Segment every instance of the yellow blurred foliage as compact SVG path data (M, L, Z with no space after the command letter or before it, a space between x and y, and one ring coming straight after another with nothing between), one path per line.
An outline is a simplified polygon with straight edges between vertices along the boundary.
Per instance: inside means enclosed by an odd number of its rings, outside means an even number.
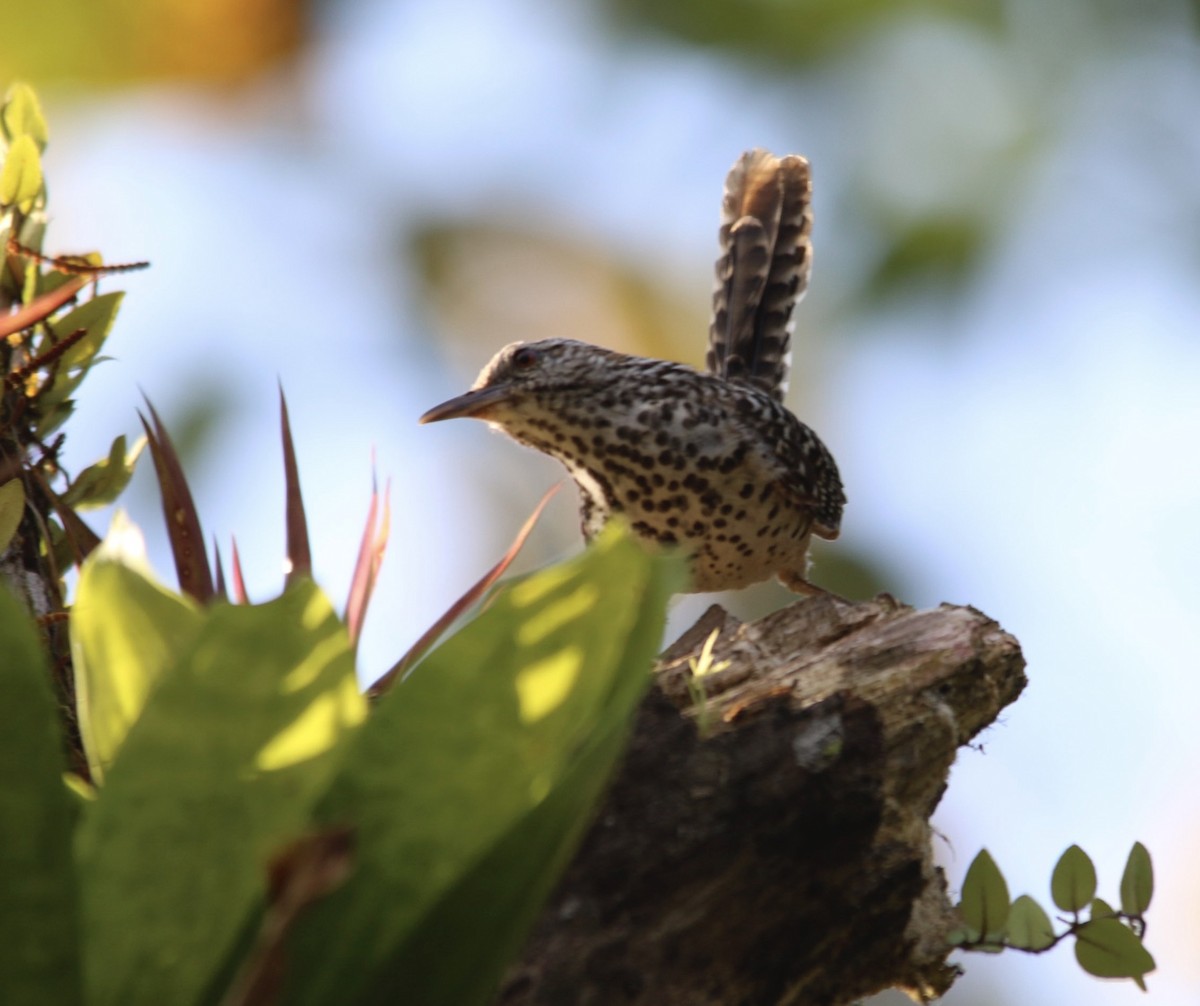
M0 0L0 79L23 78L39 86L80 86L115 85L150 80L188 80L227 85L240 83L296 52L307 36L306 7L296 0L23 0Z

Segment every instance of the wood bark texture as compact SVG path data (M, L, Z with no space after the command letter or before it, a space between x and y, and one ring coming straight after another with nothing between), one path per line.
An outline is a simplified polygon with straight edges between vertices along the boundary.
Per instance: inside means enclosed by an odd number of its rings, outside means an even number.
M741 623L715 605L660 658L654 686L639 711L628 752L596 820L498 996L504 1006L841 1004L893 986L924 1000L944 993L958 973L947 961L946 936L955 921L942 870L933 864L930 818L944 790L956 753L1018 697L1026 682L1019 644L993 621L968 606L916 611L885 597L857 604L825 595L803 600L753 623ZM714 628L713 671L701 680L705 698L697 701L690 666Z

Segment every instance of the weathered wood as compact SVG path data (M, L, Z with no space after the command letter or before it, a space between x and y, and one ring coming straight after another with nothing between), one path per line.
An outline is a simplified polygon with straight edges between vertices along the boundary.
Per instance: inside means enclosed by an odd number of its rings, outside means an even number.
M845 1003L894 985L927 997L945 992L957 973L946 962L946 935L954 920L942 873L932 862L930 817L944 791L955 754L1019 695L1026 681L1018 642L971 607L915 611L884 597L861 604L818 595L745 625L715 606L661 657L656 684L639 712L628 753L593 827L498 997L504 1005L625 1004L706 1006ZM716 671L703 678L704 702L689 691L690 664L713 629L721 630L712 655Z

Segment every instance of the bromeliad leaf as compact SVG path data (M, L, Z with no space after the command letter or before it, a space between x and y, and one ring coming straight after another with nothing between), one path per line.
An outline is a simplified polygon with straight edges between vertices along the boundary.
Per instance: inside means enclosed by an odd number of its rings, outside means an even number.
M82 565L76 599L70 621L80 727L93 781L99 784L118 755L130 728L139 718L147 700L165 670L175 662L198 630L202 620L195 603L162 587L150 576L140 532L119 512L103 545Z

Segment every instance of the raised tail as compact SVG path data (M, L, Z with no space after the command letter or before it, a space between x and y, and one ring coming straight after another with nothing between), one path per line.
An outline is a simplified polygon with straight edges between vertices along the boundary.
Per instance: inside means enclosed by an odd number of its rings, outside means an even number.
M807 159L797 155L778 158L763 149L748 150L731 169L726 182L719 236L721 254L717 261L707 370L726 379L752 384L781 401L787 388L792 311L807 287L811 266L811 177Z

